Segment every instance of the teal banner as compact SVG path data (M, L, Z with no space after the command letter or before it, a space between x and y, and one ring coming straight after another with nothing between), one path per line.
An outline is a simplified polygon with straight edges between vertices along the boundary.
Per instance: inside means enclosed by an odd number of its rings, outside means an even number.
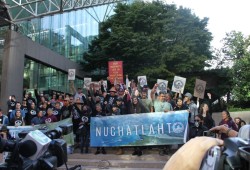
M173 111L165 113L157 112L138 114L122 115L102 117L91 117L91 125L90 138L91 140L90 145L93 147L101 146L105 147L122 146L140 146L157 145L161 145L182 144L186 142L188 122L188 112L185 110L181 111Z

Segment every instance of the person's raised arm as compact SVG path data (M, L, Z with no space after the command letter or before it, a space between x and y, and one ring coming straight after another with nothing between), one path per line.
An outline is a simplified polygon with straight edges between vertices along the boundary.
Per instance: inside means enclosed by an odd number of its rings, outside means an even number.
M151 91L150 96L152 100L155 100L155 96L156 90L158 86L158 84L155 84Z
M72 94L75 94L77 92L74 84L74 81L70 81L69 83L70 91L72 91Z

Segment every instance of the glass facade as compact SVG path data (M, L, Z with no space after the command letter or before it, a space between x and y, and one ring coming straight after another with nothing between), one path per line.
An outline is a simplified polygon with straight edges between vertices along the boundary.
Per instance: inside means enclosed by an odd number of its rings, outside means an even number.
M17 23L18 27L18 31L25 35L29 37L34 41L39 43L44 46L66 57L75 62L79 62L83 61L83 53L88 50L88 46L91 41L98 35L99 29L99 23L103 21L106 17L112 14L112 12L109 12L111 7L107 5L103 5L79 10L75 11L68 12L51 16L47 16L42 18L36 18L28 21L24 21Z
M29 91L34 90L32 89L37 89L40 91L46 91L53 90L68 93L72 93L69 87L68 74L58 70L52 68L32 60L28 58L25 58L24 79L24 83L23 87ZM74 83L76 87L82 87L84 81L76 78L75 83Z
M1 87L2 73L2 65L3 61L2 63L3 57L3 50L5 39L5 37L7 30L10 28L7 26L3 27L0 27L0 95L1 93Z
M87 51L90 43L99 33L99 24L105 20L105 19L113 14L114 5L110 4L108 5L104 5L85 8L67 12L50 15L38 18L35 18L15 23L18 29L16 31L28 37L32 40L71 60L72 61L80 64L83 60L84 62L83 53ZM40 91L46 91L53 90L68 93L72 93L69 88L69 84L67 70L58 70L43 63L37 61L31 60L29 56L25 56L24 70L23 83L23 87L29 91L33 91L36 87ZM0 77L2 74L2 63L4 39L3 35L6 35L5 31L4 27L0 27ZM83 84L83 80L77 78L74 82L75 87L82 87Z

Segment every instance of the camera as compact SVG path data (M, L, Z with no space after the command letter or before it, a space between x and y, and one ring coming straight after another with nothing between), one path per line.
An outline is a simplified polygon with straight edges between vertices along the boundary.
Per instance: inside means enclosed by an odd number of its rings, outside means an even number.
M234 138L228 138L224 140L224 145L225 146L221 147L216 146L211 148L207 153L204 158L201 165L201 170L215 170L219 169L228 170L236 170L234 169L241 170L250 170L250 140L243 140L242 138L236 137L232 137Z
M38 130L27 132L23 132L19 134L21 139L13 140L8 140L0 138L0 153L4 152L8 152L8 156L6 158L4 163L0 164L0 170L53 170L61 166L67 162L67 145L65 141L61 139L62 135L66 135L72 132L72 124L61 126L53 130L49 131Z

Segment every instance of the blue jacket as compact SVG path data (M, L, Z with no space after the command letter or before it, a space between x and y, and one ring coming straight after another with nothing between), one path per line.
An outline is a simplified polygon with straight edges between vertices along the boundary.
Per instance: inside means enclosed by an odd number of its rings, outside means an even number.
M4 125L8 126L9 124L9 120L7 116L5 115L3 115L3 118L2 123L3 121L2 125Z

